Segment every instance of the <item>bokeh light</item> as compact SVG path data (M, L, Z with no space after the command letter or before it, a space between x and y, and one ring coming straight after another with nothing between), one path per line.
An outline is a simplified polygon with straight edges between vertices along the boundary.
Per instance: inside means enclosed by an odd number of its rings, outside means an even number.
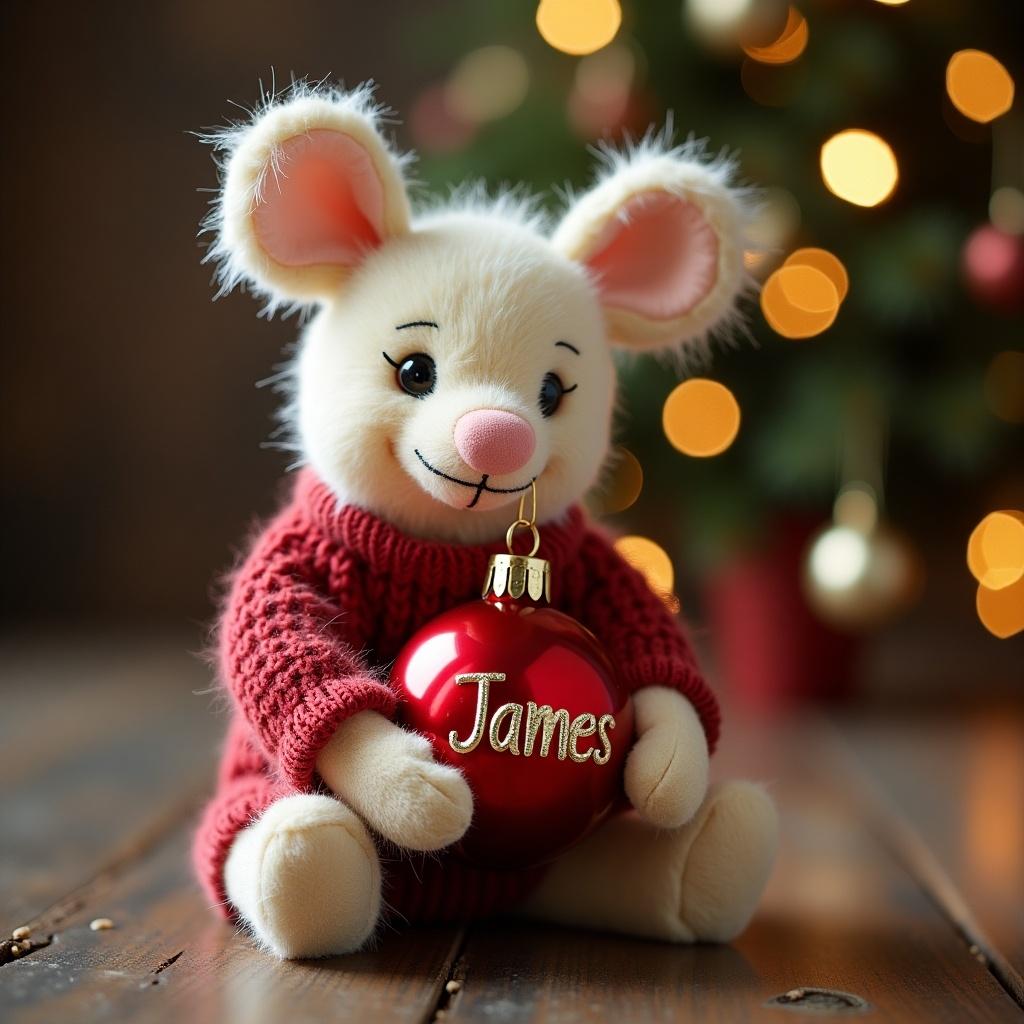
M639 497L643 486L643 469L635 455L626 448L619 446L615 450L603 479L591 499L591 506L594 513L599 516L616 514L630 508Z
M667 398L663 408L663 429L670 443L680 452L695 457L710 457L725 451L733 442L739 430L741 418L739 404L730 390L719 382L704 378L693 378L678 385Z
M625 45L614 43L597 52L582 58L576 68L573 88L569 97L568 112L574 128L581 137L588 138L598 136L620 124L629 109L631 92L636 75L636 59L632 51Z
M663 597L671 596L674 586L674 571L671 559L665 550L655 542L645 537L634 535L619 537L614 546L619 555L644 576L652 591Z
M1024 352L1015 350L1005 350L996 354L990 363L985 376L984 389L986 401L993 414L1005 422L1016 424L1024 423Z
M757 209L752 220L747 229L747 238L755 253L763 253L786 248L789 241L798 230L801 222L801 209L795 197L787 190L777 187L771 187L764 190L759 200Z
M806 266L814 268L827 276L836 289L838 301L841 305L847 295L849 287L849 278L845 267L838 257L826 250L815 247L805 247L796 250L788 256L784 262L784 266Z
M976 607L979 618L989 632L1002 639L1008 638L1024 630L1024 578L1016 583L996 591L979 584L976 599Z
M874 489L864 482L857 481L844 485L834 503L833 514L834 522L838 525L854 529L866 535L871 533L878 524L878 500Z
M605 46L613 40L621 25L622 13L618 0L541 0L536 13L536 26L545 41L554 48L570 55L580 56L592 53Z
M786 64L795 60L805 51L809 38L809 31L806 19L796 8L791 6L788 12L786 24L781 34L772 42L764 46L744 46L744 52L755 61L765 64Z
M826 591L841 591L851 587L861 580L868 567L870 555L867 534L848 526L835 525L820 534L811 547L809 558L809 570L815 582Z
M989 590L1000 590L1017 583L1024 575L1024 512L1016 510L1006 510L989 513L975 528L968 541L967 560L971 573L983 587Z
M878 0L876 1L886 6L901 6L910 1L908 0Z
M781 336L794 340L816 336L832 325L838 313L840 302L837 287L827 274L813 266L796 264L782 266L769 277L761 291L761 308L767 322Z
M448 90L446 85L438 83L427 87L416 99L409 113L409 128L415 144L423 151L434 154L445 154L459 151L471 143L478 130L476 125L455 115L448 102Z
M843 490L836 504L836 520L818 533L811 543L804 566L803 581L804 593L814 611L825 621L845 630L864 630L880 626L911 606L920 592L923 579L919 557L906 535L890 526L876 521L877 511L873 492L860 483ZM854 524L856 520L872 524L866 528Z
M481 123L499 119L511 113L523 103L529 87L529 70L523 55L509 46L493 45L475 50L463 57L455 67L448 82L446 96L449 107L457 118L472 123Z
M1015 91L1013 80L1006 68L993 56L980 50L966 49L956 53L950 58L946 71L946 90L954 106L968 118L981 123L987 123L1007 112L1012 105Z
M961 253L962 270L969 289L981 303L1017 313L1024 305L1024 239L1017 235L1006 233L988 222L975 228L968 236Z
M1001 186L993 191L989 204L989 216L994 226L1006 234L1017 235L1024 234L1024 192L1012 186Z
M898 181L898 164L892 149L887 142L874 133L861 129L847 129L833 136L822 145L820 157L820 167L825 184L835 195L855 205L869 207L879 205L891 195Z
M703 43L714 49L726 51L736 46L767 46L782 35L786 25L789 8L787 0L684 0L684 18L688 26Z

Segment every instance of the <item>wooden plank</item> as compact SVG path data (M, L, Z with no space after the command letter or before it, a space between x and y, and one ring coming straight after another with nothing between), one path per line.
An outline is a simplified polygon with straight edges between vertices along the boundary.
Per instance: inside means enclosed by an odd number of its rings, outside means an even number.
M2 732L0 736L0 819L4 823L0 864L0 927L15 928L97 872L122 846L136 847L191 810L211 783L217 740L224 722L210 711L211 697L192 692L210 687L206 667L188 653L184 643L107 644L6 648L0 661L4 666Z
M839 731L852 750L873 803L883 812L882 828L889 832L896 851L925 883L933 897L988 959L1020 1000L1024 1002L1024 717L1018 707L985 712L974 710L954 717L919 711L912 716L846 718L839 723Z
M743 732L732 719L721 764L726 775L754 773L777 779L774 788L783 810L784 842L779 864L759 914L747 932L731 947L675 947L608 936L527 926L476 927L470 931L458 970L465 983L446 1008L446 1021L595 1021L620 1020L779 1021L787 1007L804 1008L829 1001L813 989L859 997L871 1007L873 1021L954 1023L1020 1021L1020 1010L989 972L970 955L965 943L912 877L861 824L856 801L841 782L833 751L813 727L784 728L780 722Z
M206 906L189 873L186 834L180 831L139 861L124 864L77 891L33 924L34 935L55 934L52 944L0 968L0 1002L12 1024L46 1024L59 1019L83 1024L140 1020L154 1023L183 1021L308 1022L331 1020L418 1022L431 1018L450 972L461 937L457 929L439 928L387 933L373 952L325 961L281 963L260 952ZM109 917L117 927L93 933L87 923L97 916Z

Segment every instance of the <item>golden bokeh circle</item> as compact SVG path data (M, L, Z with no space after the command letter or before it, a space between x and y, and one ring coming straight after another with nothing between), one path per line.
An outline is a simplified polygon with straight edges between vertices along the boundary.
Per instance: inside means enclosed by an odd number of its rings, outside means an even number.
M704 378L693 378L678 385L670 394L664 404L662 418L664 432L670 443L680 452L695 457L710 457L721 453L731 445L738 433L741 420L740 407L733 393L719 382Z
M976 609L981 622L990 633L1002 639L1008 638L1024 630L1024 577L1014 584L995 591L979 584L976 599Z
M790 6L785 27L777 39L765 46L744 46L744 51L751 59L763 64L786 64L795 60L805 51L809 38L809 30L806 19L795 7Z
M580 56L592 53L602 48L613 40L621 25L622 13L618 0L541 0L536 11L536 25L543 39L556 50L575 56Z
M812 267L823 273L830 279L836 290L839 304L843 302L849 290L849 278L845 266L834 254L824 249L815 247L804 247L796 250L788 256L784 262L784 266L796 265Z
M899 177L898 165L894 152L887 142L878 135L863 129L847 129L829 138L821 147L820 166L823 180L831 192L854 205L872 207L884 202L894 191Z
M642 489L644 476L642 466L634 454L626 448L618 446L610 460L609 467L597 490L591 496L591 507L596 515L610 515L622 512L631 507L639 497Z
M967 558L968 566L972 574L983 587L989 590L1001 590L1011 586L1024 578L1024 512L1014 510L995 511L984 517L972 533L968 541Z
M976 122L987 123L1007 112L1013 104L1015 88L1013 79L1003 64L990 54L976 49L966 49L953 54L948 63L946 71L946 89L951 101L960 112Z
M761 292L761 308L767 322L781 336L795 340L808 338L820 334L834 323L839 307L839 293L829 276L815 267L800 265L784 265L769 276Z
M674 586L674 571L671 559L662 547L648 538L636 535L630 535L619 538L614 545L615 549L621 557L643 575L652 591L663 597L671 594Z

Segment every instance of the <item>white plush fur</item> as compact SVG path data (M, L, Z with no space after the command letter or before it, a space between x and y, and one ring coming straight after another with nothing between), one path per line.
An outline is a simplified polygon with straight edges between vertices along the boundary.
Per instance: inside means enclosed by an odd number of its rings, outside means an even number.
M372 934L380 915L381 875L378 855L368 831L353 812L331 796L297 795L278 800L235 838L225 868L225 884L230 901L259 942L282 959L318 957L352 951L362 946Z
M380 113L366 87L347 94L300 89L282 102L268 101L252 122L213 136L222 158L223 189L209 226L217 235L211 254L220 261L223 289L244 280L268 298L269 305L317 303L318 310L306 328L289 386L293 397L285 414L301 461L311 464L343 500L372 509L405 530L426 538L475 542L500 537L519 489L537 474L543 518L556 519L596 482L609 450L615 391L612 343L673 349L682 338L699 339L733 320L735 300L747 285L742 269L744 192L729 187L730 163L707 160L694 144L674 150L664 136L651 136L622 154L605 153L605 171L594 188L573 203L551 239L531 197L507 193L490 202L481 189L461 190L448 205L433 204L411 220L402 177L405 161L380 135ZM344 132L365 147L384 185L387 237L358 267L282 267L260 249L251 216L279 175L288 173L279 155L286 140L317 128ZM659 189L683 195L698 205L718 234L720 268L713 292L681 321L642 323L643 318L602 306L596 284L585 265L588 244L637 192ZM478 481L480 475L462 463L452 443L453 424L464 411L489 407L507 409L526 417L539 440L533 460L519 473L493 477L469 515L466 510L474 489L447 481L424 467L415 448L438 470L461 481ZM397 359L420 350L434 357L439 371L438 392L427 401L415 401L398 389L382 351ZM548 371L558 372L567 386L579 385L550 420L541 416L536 397ZM396 326L415 320L434 320L440 327L396 332ZM561 339L582 350L580 358L554 344Z
M527 915L566 924L601 929L676 942L729 941L746 927L770 873L778 841L778 824L774 805L762 788L748 782L731 782L712 788L698 814L684 827L661 832L635 814L615 817L553 864L524 909Z
M402 169L410 160L390 147L379 130L387 110L374 102L368 85L347 93L330 90L314 90L299 84L294 88L287 103L276 103L271 96L250 122L205 136L224 157L222 190L205 227L216 235L209 256L218 261L222 292L228 292L243 280L267 299L271 313L280 304L321 300L335 295L351 268L334 266L286 267L277 263L263 251L254 230L252 212L288 173L288 165L281 161L279 150L284 141L317 129L335 130L356 140L368 151L384 190L385 229L390 237L407 233L411 216Z
M409 850L438 851L459 840L470 825L474 802L468 785L457 770L434 762L429 741L394 724L376 712L368 711L348 719L318 756L317 770L329 787L383 837Z
M680 341L693 345L733 320L735 300L748 285L742 269L744 193L729 186L730 164L707 160L696 145L673 150L667 138L651 136L621 154L606 154L604 171L593 189L574 202L550 239L535 200L509 191L492 201L477 187L411 215L402 173L406 161L381 137L381 114L366 87L347 94L298 87L281 100L269 99L248 123L211 136L221 159L223 187L208 226L216 235L211 255L220 262L222 291L244 282L266 298L269 309L289 303L312 313L286 384L291 397L285 414L300 461L311 465L342 502L360 505L416 537L458 542L499 541L521 493L536 476L541 523L559 518L592 487L609 453L615 392L614 345L675 351ZM678 693L657 686L636 695L638 741L626 764L626 792L642 816L613 821L554 866L536 902L536 911L552 918L677 940L727 937L742 927L764 882L775 841L774 811L761 791L741 784L707 796L707 744L694 711ZM471 793L459 773L433 763L427 740L404 732L371 711L345 722L318 757L318 773L339 798L289 797L270 808L235 841L226 870L229 898L262 942L281 956L319 955L357 948L372 931L379 909L380 869L363 821L398 847L439 850L462 836L473 814ZM284 144L313 130L340 132L362 147L381 186L383 217L374 225L373 242L332 249L340 265L282 265L263 250L252 219L289 169ZM701 295L686 315L659 322L603 304L601 284L586 261L611 220L625 221L625 204L650 192L683 197L713 230L718 257L708 288L700 275L685 277ZM482 408L516 413L533 427L537 449L518 471L486 478L462 461L454 443L454 426L462 414ZM404 393L385 354L397 363L413 353L428 353L437 365L437 388L424 399ZM570 388L556 414L545 419L538 404L542 380L552 371ZM651 308L682 309L658 278ZM362 238L348 213L323 226ZM289 217L274 220L274 232L289 232ZM399 328L417 320L438 325Z
M474 488L452 483L423 467L416 449L439 471L464 481L478 481L481 475L464 464L453 443L454 424L463 413L485 407L516 412L532 425L538 445L528 465L518 472L491 477L487 484L496 489L522 487L537 475L542 514L552 520L580 498L596 480L609 447L615 373L592 286L582 269L559 255L530 229L506 217L478 212L435 214L416 231L369 254L339 300L325 305L306 329L297 365L295 418L302 455L344 499L376 511L406 531L428 538L474 542L502 536L518 494L485 492L471 511ZM395 372L381 354L384 350L396 361L413 352L427 352L437 361L438 393L420 402L395 386ZM578 385L554 416L545 420L536 401L545 373L556 370L567 386ZM436 321L440 329L420 327L397 331L395 326L418 320ZM579 356L554 342L568 340L582 352Z
M706 738L698 716L690 703L676 691L665 687L649 687L635 694L634 703L637 739L628 756L625 768L625 789L631 803L646 821L660 828L676 828L692 818L704 800L708 783L709 756Z
M666 133L651 133L622 152L607 147L599 151L603 158L594 186L572 204L552 237L552 246L573 260L585 262L610 222L624 218L623 211L630 200L659 190L679 196L698 207L715 232L718 242L718 276L713 290L686 315L670 320L649 319L620 308L605 308L609 333L614 342L639 350L662 350L682 344L704 345L709 336L735 327L737 298L754 287L743 261L750 210L749 190L730 186L735 169L729 158L706 159L703 143L691 142L673 149Z

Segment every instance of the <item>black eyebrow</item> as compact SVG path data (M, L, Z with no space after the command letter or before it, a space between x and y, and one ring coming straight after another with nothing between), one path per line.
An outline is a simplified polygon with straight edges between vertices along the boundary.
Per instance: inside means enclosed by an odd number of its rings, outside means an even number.
M438 324L432 321L418 320L396 326L396 330L402 330L408 328L421 326L430 327L437 329L439 329Z
M561 346L569 349L577 355L581 355L580 350L575 346L568 342L563 340L555 341L555 346L557 347Z

